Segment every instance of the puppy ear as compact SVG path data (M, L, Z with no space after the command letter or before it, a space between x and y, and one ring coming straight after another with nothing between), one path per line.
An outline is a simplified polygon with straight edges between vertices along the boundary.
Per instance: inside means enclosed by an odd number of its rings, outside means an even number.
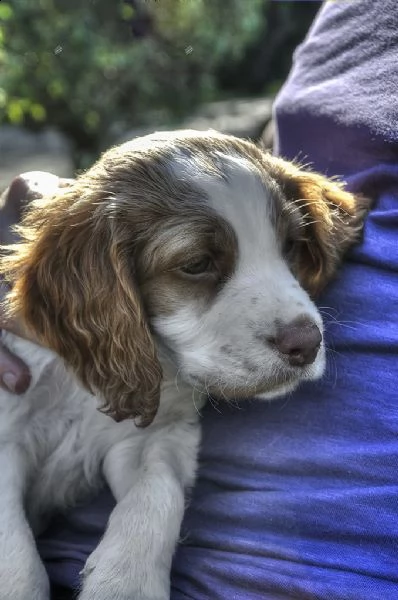
M299 209L304 217L304 224L300 246L298 265L298 278L303 286L311 295L316 296L334 276L345 254L351 246L360 240L365 218L371 204L371 200L360 195L354 195L345 190L343 184L337 181L329 179L319 174L302 170L290 163L277 159L278 165L279 182L287 198L293 209Z
M146 426L152 422L158 408L162 373L137 289L133 281L132 259L126 235L122 235L116 222L108 215L100 200L94 202L89 191L80 190L77 184L52 201L40 200L27 214L19 231L25 241L15 246L13 252L3 259L3 266L13 287L8 300L12 315L19 315L40 341L63 357L88 389L101 395L104 400L103 411L119 421L128 417L138 418L137 425Z

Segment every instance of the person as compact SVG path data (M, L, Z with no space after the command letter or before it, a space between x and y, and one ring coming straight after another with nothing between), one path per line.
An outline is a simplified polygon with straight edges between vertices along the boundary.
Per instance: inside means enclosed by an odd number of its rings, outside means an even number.
M9 187L2 195L0 199L0 245L6 245L12 243L15 239L11 226L19 221L24 200L28 200L29 183L22 177L17 177ZM28 388L30 380L30 374L27 367L19 358L10 354L0 343L0 387L17 394L23 393ZM0 277L0 300L7 290ZM4 315L0 312L0 326L6 326ZM14 323L14 329L18 326Z
M292 70L275 103L276 151L286 158L299 158L325 174L343 176L351 190L373 196L375 204L367 220L363 242L350 253L340 274L318 301L325 318L329 357L327 375L319 382L307 384L289 397L272 403L245 402L236 407L218 404L219 413L209 405L203 412L203 439L198 479L186 515L172 573L172 600L195 599L275 600L280 599L376 600L398 597L397 549L398 545L398 249L397 236L398 224L398 7L395 0L385 0L382 8L371 0L351 2L328 2L323 5L304 43L296 50ZM113 501L107 489L90 506L80 507L55 520L38 542L53 583L70 589L77 586L82 566L103 532Z

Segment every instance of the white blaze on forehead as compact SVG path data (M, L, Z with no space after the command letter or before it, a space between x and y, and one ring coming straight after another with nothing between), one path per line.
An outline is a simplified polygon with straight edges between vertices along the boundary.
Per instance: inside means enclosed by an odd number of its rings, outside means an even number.
M206 193L210 206L231 225L238 239L239 253L239 263L241 267L247 266L251 270L255 267L263 265L266 258L274 258L279 255L279 246L277 242L275 229L272 224L271 217L273 209L273 202L270 191L266 187L260 176L255 165L249 160L239 156L216 153L221 169L225 175L225 179L214 177L199 177L196 183Z
M226 177L222 178L205 172L199 163L194 159L186 157L178 157L175 172L177 176L188 179L205 192L209 205L229 223L237 236L239 248L239 262L241 266L245 265L253 267L259 264L264 264L264 257L275 257L278 253L278 246L275 230L272 224L271 217L273 206L273 201L255 166L250 160L237 155L233 155L217 152L216 156L218 167Z

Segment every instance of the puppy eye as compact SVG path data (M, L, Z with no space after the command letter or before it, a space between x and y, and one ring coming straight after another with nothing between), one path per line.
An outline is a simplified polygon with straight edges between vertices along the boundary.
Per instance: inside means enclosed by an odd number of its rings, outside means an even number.
M187 274L192 275L198 275L206 273L210 271L213 265L212 260L209 256L204 256L197 260L187 264L181 267L181 271Z
M291 255L294 251L295 250L297 241L293 238L292 237L288 237L285 241L283 247L283 254L289 256L287 255Z

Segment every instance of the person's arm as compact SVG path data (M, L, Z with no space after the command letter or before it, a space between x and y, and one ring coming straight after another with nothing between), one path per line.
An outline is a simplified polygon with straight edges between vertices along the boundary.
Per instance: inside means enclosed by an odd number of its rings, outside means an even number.
M16 394L22 394L28 388L30 381L30 374L28 369L24 363L17 357L11 354L2 344L0 339L0 387ZM0 325L3 329L6 325L8 329L15 330L12 324L8 324L4 323L3 316L0 309ZM0 298L2 298L3 293L3 289L0 289Z
M56 193L59 188L69 185L71 180L59 178L49 173L41 172L29 172L16 177L0 197L0 246L10 244L16 241L16 234L13 230L13 226L19 222L25 208L31 200L47 195ZM26 365L16 356L12 354L2 345L0 336L0 387L16 394L23 394L30 384L30 374ZM2 329L7 329L19 335L25 336L19 323L7 320L1 307L1 303L7 290L7 286L0 278L0 335Z

